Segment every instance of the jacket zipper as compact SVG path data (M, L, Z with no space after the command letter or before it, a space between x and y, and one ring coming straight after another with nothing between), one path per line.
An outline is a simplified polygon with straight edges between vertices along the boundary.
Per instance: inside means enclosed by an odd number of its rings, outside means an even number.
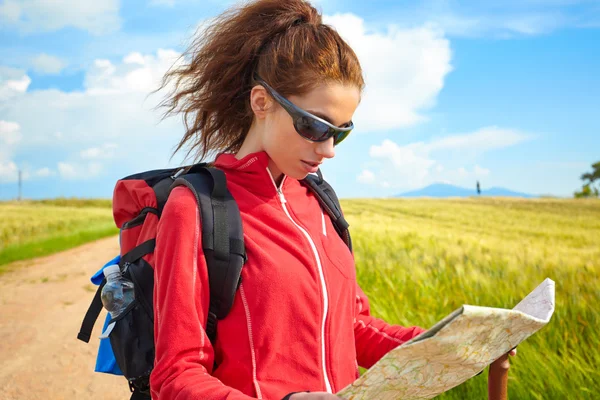
M328 312L328 294L325 281L324 274L320 258L314 242L308 232L297 223L294 221L286 207L287 202L281 189L286 178L285 174L279 187L278 188L270 172L267 167L267 171L277 191L283 210L292 223L302 232L307 239L313 252L317 265L322 288L324 304L323 317L321 328L321 342L323 375L327 392L332 393L332 388L327 373L326 364L325 341L325 324Z

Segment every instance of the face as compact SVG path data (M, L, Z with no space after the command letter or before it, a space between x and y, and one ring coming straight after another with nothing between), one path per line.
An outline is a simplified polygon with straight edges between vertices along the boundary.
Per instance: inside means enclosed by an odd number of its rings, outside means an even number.
M315 172L319 165L327 159L333 158L335 154L334 138L332 137L322 142L312 142L299 135L295 128L292 117L282 106L269 97L267 101L268 111L264 117L264 127L261 131L262 148L266 151L271 160L270 171L277 182L282 174L298 179L304 179L309 172ZM290 96L286 98L296 106L338 127L346 126L351 120L360 100L360 91L355 85L344 85L337 83L322 84L302 96Z

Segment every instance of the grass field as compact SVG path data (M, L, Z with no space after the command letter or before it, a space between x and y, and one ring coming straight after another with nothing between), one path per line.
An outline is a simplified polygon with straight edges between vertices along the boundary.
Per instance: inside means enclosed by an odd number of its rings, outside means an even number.
M45 255L77 246L81 244L118 233L112 218L111 200L54 199L49 200L14 202L0 202L0 274L6 269L6 265L14 261L23 260Z
M392 323L430 327L441 318L463 304L511 308L548 276L556 282L556 311L550 324L519 346L519 355L512 359L509 384L509 397L513 399L596 399L600 387L600 201L576 200L520 200L483 198L459 200L347 200L341 201L353 235L359 283L370 299L373 313ZM111 217L110 201L70 200L54 200L44 202L0 203L0 266L12 260L46 254L117 232ZM485 399L487 378L485 373L442 395L440 399Z
M428 328L438 320L463 304L511 308L548 276L556 282L556 311L549 325L520 345L509 374L509 399L598 399L600 386L600 201L545 200L469 199L465 200L356 200L342 202L353 235L359 283L370 298L373 312L389 322ZM486 399L487 377L485 373L439 397L443 399Z

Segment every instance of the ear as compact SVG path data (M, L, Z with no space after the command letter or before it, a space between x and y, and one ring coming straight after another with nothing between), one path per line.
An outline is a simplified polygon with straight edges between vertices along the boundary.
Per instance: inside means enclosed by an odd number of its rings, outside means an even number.
M261 85L257 85L252 88L250 95L250 104L253 111L255 115L258 119L264 119L272 104L272 100L265 88Z

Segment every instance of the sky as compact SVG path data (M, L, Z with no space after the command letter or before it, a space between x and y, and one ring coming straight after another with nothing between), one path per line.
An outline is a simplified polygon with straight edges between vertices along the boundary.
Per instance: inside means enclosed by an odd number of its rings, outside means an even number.
M570 196L583 185L579 177L600 159L600 0L490 0L485 2L440 0L400 1L317 0L312 3L323 12L324 22L333 26L357 53L365 74L366 90L353 119L356 127L348 139L336 148L336 157L322 165L323 174L342 198L391 196L434 183L448 183L471 188L480 180L482 188L501 187L537 195ZM110 198L117 179L138 172L184 164L184 154L171 155L185 128L178 117L161 120L161 112L156 107L162 96L150 93L157 88L162 76L183 52L200 25L236 3L231 1L155 0L0 0L0 201L18 197L18 177L21 170L23 198L84 197Z

